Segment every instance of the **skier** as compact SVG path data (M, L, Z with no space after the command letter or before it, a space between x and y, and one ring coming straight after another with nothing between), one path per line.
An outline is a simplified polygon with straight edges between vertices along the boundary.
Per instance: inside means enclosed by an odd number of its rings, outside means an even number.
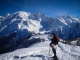
M52 33L52 37L51 41L50 46L51 47L54 54L53 58L57 59L56 52L56 45L58 44L59 40L59 39L55 33Z

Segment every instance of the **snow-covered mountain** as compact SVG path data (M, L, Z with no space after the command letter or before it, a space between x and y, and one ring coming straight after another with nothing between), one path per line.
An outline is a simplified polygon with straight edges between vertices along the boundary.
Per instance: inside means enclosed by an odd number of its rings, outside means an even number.
M44 14L37 13L33 14L27 12L19 11L21 12L12 13L14 14L9 14L9 13L4 16L1 16L0 19L0 37L6 36L12 33L17 32L22 32L23 35L28 34L28 32L36 33L53 31L56 32L59 37L67 39L70 38L75 38L80 37L80 19L78 18L73 17L69 16L59 16L52 18L53 17L49 17Z
M67 16L57 16L53 18L51 17L49 17L44 14L36 13L32 14L28 12L18 11L20 12L16 12L12 14L7 13L5 16L0 16L0 50L1 54L5 49L5 51L9 49L9 50L13 50L19 47L21 47L28 46L28 44L26 45L25 42L28 43L29 40L32 35L33 37L33 34L38 34L51 33L52 31L56 33L60 38L68 39L72 38L76 38L80 37L80 19L75 17ZM33 41L34 43L34 39L30 39ZM42 39L36 39L40 41ZM23 45L24 42L24 46Z

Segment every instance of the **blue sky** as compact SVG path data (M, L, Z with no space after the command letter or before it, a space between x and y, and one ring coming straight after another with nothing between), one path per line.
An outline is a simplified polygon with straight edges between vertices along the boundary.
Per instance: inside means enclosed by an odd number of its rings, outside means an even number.
M47 15L48 16L53 17L59 15L68 15L76 17L79 17L80 19L80 0L0 0L0 15L2 16L6 14L6 13L10 13L11 14L18 11L24 11L28 12L33 13L39 12Z

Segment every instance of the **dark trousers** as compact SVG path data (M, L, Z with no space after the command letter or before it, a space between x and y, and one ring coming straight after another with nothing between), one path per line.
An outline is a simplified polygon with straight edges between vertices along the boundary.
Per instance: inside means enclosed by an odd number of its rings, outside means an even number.
M55 57L56 55L56 49L52 48L52 50L54 54Z
M53 54L54 52L54 58L56 55L56 48L55 47L56 45L52 43L50 43L50 45L52 48Z

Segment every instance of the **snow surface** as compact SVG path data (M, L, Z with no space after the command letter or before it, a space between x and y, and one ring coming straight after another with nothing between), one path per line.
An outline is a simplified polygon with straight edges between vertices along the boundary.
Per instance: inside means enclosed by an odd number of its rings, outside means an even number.
M42 42L34 44L27 48L24 48L16 50L15 51L3 54L0 55L0 60L50 60L49 56L53 56L54 54L52 52L51 48L49 46L50 41L44 41L46 42ZM59 42L59 44L57 46L57 55L59 60L80 60L80 46L76 46L63 44ZM50 49L50 54L49 52Z
M53 54L51 48L49 46L50 41L49 40L45 41L43 43L43 41L39 43L36 43L26 48L24 48L18 49L12 52L1 54L0 55L0 60L50 60L50 56L51 56L55 55ZM57 46L57 50L56 48L58 59L61 60L80 60L80 46L70 45L64 44L60 42L59 43ZM38 35L36 36L31 37L34 38L44 38L46 40L48 36L46 35Z
M38 43L36 43L28 47L24 48L18 49L14 51L2 54L0 54L0 60L50 60L50 57L54 55L52 52L51 48L49 46L50 40L49 42L48 36L50 35L46 34L42 34L38 35L33 34L31 38L29 39L40 38L42 41ZM72 45L62 44L64 43L59 42L59 44L57 46L57 55L59 60L80 60L80 46Z

